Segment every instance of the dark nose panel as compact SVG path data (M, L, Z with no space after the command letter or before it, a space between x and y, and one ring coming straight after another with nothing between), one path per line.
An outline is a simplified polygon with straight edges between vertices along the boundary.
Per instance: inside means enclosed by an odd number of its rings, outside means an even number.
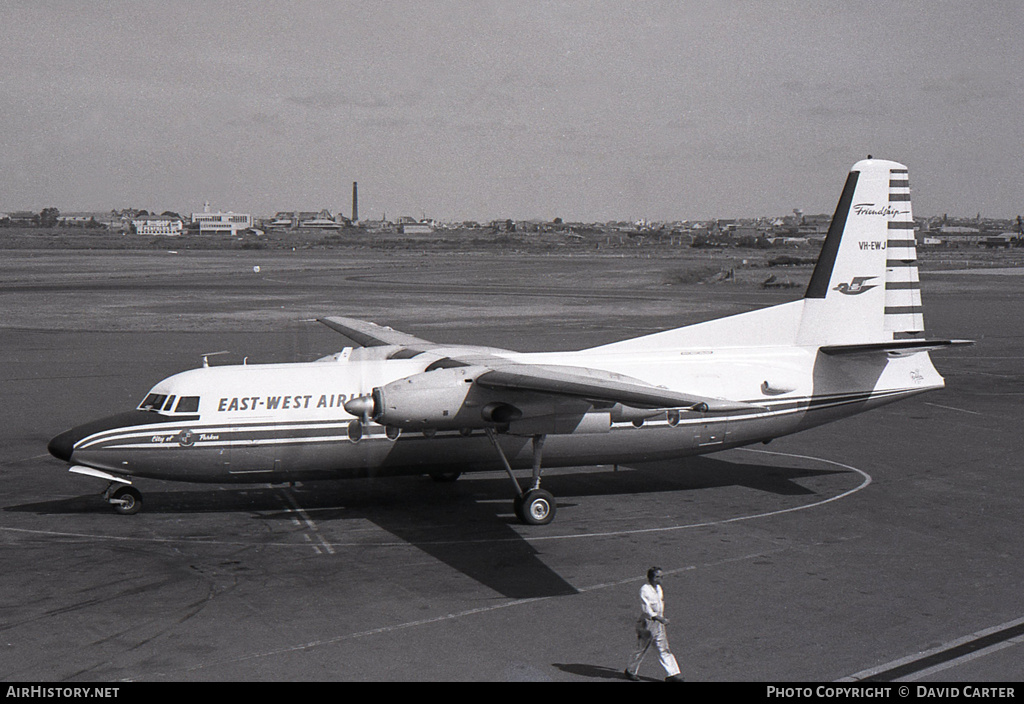
M50 454L63 461L70 461L76 439L76 434L75 430L70 430L56 436L49 441L47 448Z

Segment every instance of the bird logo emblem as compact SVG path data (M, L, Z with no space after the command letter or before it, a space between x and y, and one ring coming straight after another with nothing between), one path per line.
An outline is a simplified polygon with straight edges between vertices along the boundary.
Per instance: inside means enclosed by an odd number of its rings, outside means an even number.
M866 282L878 277L854 277L850 283L841 283L832 289L847 295L858 295L876 287L878 285L866 284Z

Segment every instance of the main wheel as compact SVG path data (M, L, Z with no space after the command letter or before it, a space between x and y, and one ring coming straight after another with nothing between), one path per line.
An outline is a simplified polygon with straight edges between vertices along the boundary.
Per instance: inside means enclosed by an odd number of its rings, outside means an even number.
M140 492L132 486L124 486L117 489L111 494L110 501L115 512L125 515L132 515L138 513L142 507L142 497Z
M525 523L529 525L547 525L554 519L556 511L556 505L553 495L542 489L532 489L521 497L517 497L514 505L517 516Z

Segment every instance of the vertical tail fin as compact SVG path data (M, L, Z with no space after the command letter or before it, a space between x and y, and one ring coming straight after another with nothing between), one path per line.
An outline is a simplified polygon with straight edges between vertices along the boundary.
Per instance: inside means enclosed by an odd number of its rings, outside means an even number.
M593 348L610 352L627 352L690 348L793 345L819 347L828 354L856 353L865 351L924 350L965 342L925 339L907 166L896 162L869 158L852 166L804 299Z
M847 179L821 253L805 294L804 307L798 338L802 344L840 344L874 342L921 336L924 329L907 167L899 163L869 158L854 165Z

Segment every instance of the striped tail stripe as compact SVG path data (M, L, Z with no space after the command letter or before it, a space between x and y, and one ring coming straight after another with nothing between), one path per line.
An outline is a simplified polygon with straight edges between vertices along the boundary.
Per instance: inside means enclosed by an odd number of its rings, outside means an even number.
M886 275L886 288L884 316L885 330L896 339L921 336L924 332L923 311L920 290L910 193L909 177L907 169L891 169L889 184L889 203L898 214L888 224Z

